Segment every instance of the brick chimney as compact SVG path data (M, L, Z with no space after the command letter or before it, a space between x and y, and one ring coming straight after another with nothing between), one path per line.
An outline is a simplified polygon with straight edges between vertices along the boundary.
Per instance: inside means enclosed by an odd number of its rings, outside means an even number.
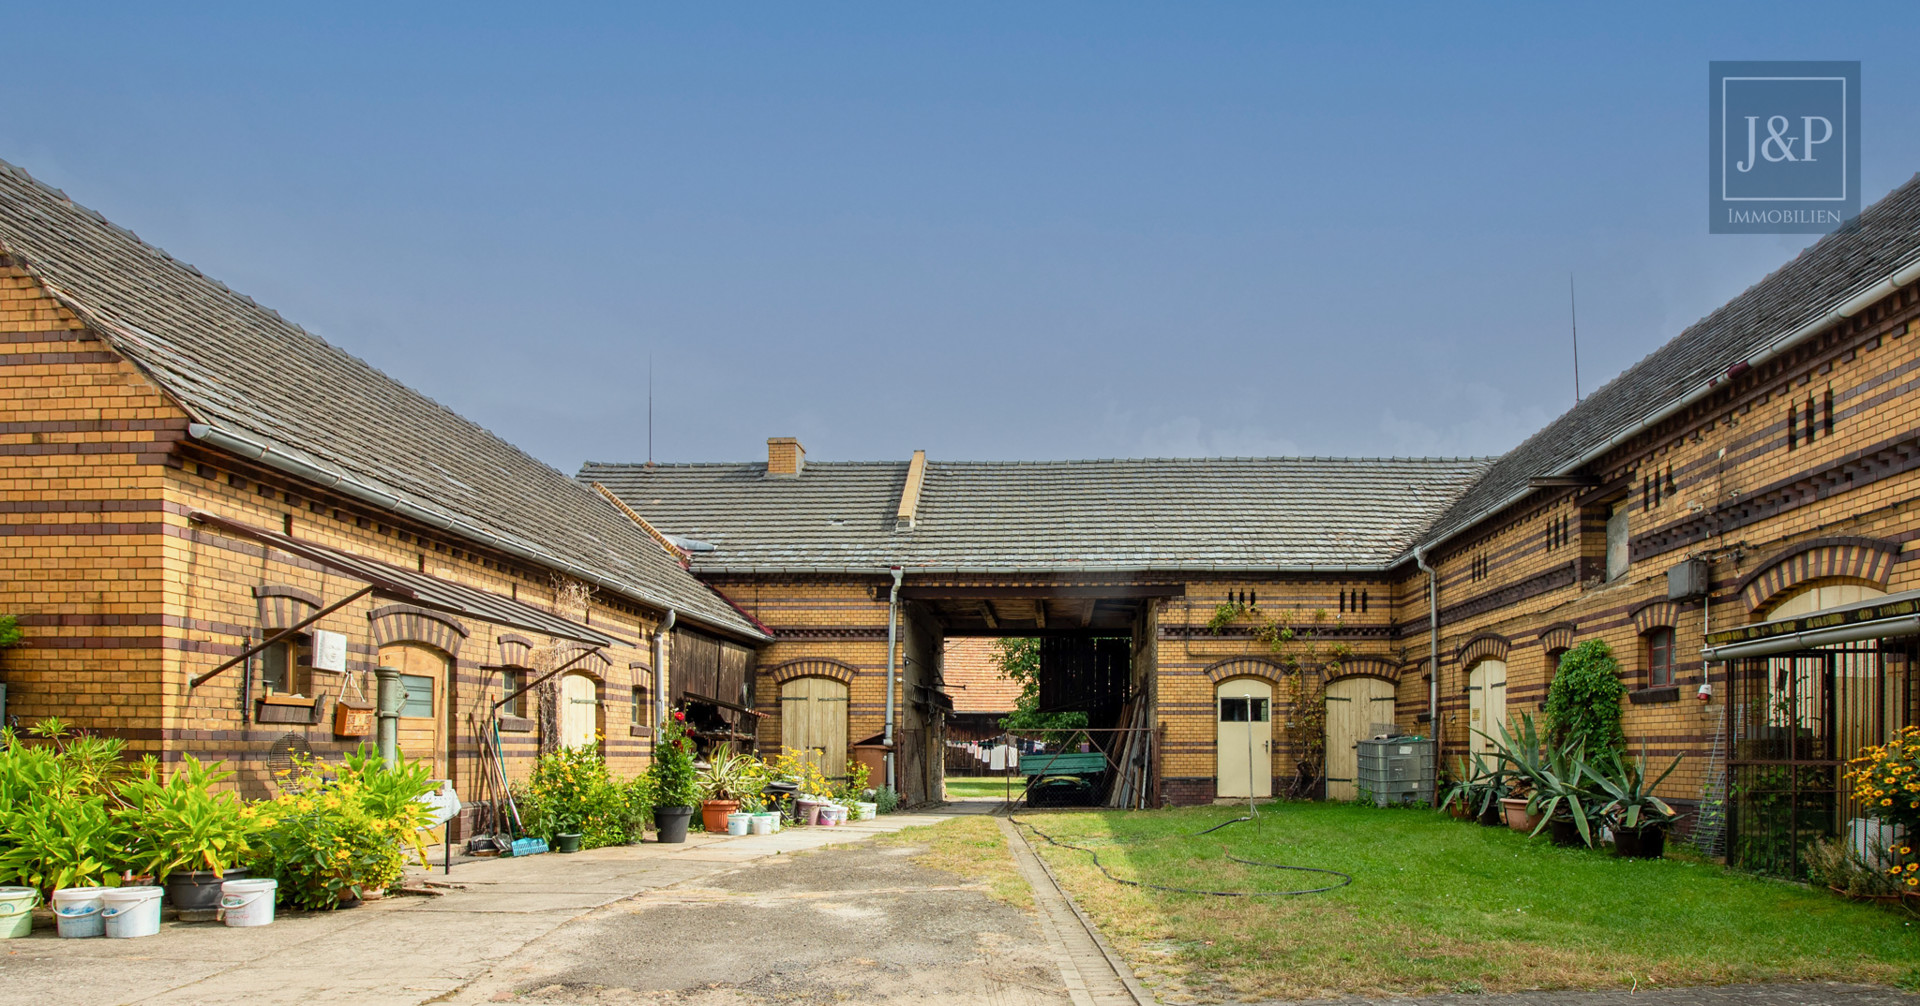
M798 477L804 469L805 449L795 437L775 437L768 439L768 456L767 475L771 477Z

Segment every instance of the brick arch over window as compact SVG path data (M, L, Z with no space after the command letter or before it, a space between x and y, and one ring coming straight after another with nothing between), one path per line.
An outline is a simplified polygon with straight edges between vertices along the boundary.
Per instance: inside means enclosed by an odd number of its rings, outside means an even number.
M1373 677L1397 684L1401 669L1397 664L1383 658L1367 657L1357 657L1338 662L1337 672L1330 666L1328 680L1330 682L1355 677Z
M1628 612L1638 634L1644 634L1655 628L1673 628L1677 626L1679 605L1673 601L1663 600L1653 600L1642 604Z
M856 673L856 668L839 661L823 658L811 658L790 661L773 667L767 672L775 684L782 684L801 677L826 677L850 686Z
M1838 579L1867 584L1885 591L1893 563L1901 550L1899 542L1857 536L1833 536L1813 539L1790 546L1770 557L1739 581L1736 589L1751 611L1757 611L1800 584L1817 579Z
M1571 649L1574 645L1578 626L1571 622L1562 622L1548 627L1540 633L1539 640L1544 650L1550 653L1557 650Z
M1511 644L1507 638L1496 633L1484 632L1472 636L1456 650L1456 661L1464 667L1470 667L1483 660L1489 659L1506 660Z
M1276 660L1257 657L1236 657L1222 660L1206 667L1205 673L1211 682L1217 685L1231 678L1253 677L1278 685L1287 673L1286 668Z
M383 646L399 643L420 643L437 649L457 659L460 645L470 633L460 622L440 612L405 604L393 604L377 608L369 614L376 645Z
M505 633L496 638L499 649L499 663L504 666L515 667L526 667L534 644L532 639L526 636L514 633Z
M322 599L310 591L284 584L255 585L252 592L256 598L261 627L270 632L280 630L296 624L310 616L322 607Z

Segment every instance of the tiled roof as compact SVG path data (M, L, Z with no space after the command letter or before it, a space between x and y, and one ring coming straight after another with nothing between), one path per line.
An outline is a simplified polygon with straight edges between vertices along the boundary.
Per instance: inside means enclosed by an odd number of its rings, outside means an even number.
M679 566L658 543L597 494L470 421L222 285L0 160L0 246L186 408L196 421L247 438L386 494L599 575L604 585L633 600L678 610L682 618L753 638L762 636L738 612Z
M996 640L978 637L953 637L946 640L942 656L941 673L945 688L953 697L954 709L956 713L1010 713L1015 709L1021 692L1021 686L1002 672L995 647Z
M1491 516L1525 492L1530 478L1560 473L1662 409L1811 322L1920 257L1920 176L1916 176L1861 213L1858 229L1828 234L1794 259L1648 355L1501 458L1423 537L1435 541Z
M1223 458L1033 462L928 462L915 527L895 531L894 520L908 466L903 462L809 462L798 477L766 477L764 463L647 465L588 463L580 479L604 484L666 534L712 543L717 549L693 554L696 571L874 571L895 563L914 571L1111 571L1306 568L1381 568L1400 554L1490 464L1488 459Z

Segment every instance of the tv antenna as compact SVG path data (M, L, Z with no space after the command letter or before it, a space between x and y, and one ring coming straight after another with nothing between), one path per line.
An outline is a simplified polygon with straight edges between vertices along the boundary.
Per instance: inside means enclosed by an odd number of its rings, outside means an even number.
M648 419L647 424L648 463L649 468L654 465L653 433L653 357L649 352L648 363Z
M1578 369L1577 312L1577 304L1575 292L1574 277L1570 272L1569 281L1570 316L1573 356L1573 369L1576 404L1581 400L1581 393Z

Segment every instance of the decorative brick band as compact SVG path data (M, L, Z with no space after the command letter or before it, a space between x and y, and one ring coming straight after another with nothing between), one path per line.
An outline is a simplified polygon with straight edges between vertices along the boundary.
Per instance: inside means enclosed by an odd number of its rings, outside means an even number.
M1642 634L1659 627L1672 628L1677 625L1679 605L1669 600L1657 599L1640 604L1629 611L1629 615L1635 627L1636 633Z
M322 599L312 592L288 585L272 584L254 586L253 592L257 602L260 624L265 631L272 632L287 628L307 618L322 606Z
M1216 685L1228 679L1242 677L1254 677L1276 684L1280 683L1287 672L1284 666L1274 660L1258 657L1235 657L1219 661L1207 667L1203 673Z
M516 633L507 633L496 637L500 655L499 662L505 666L526 667L534 644L531 638Z
M1573 622L1561 622L1548 627L1539 633L1539 640L1544 650L1550 653L1556 650L1571 649L1574 645L1577 627Z
M810 658L794 660L778 665L766 672L775 684L782 684L801 677L826 677L850 686L857 670L850 665L835 660L823 658Z
M374 609L369 615L376 644L382 646L398 643L420 643L436 648L457 659L460 645L470 633L462 624L443 613L411 605L393 604Z
M1817 579L1840 578L1869 583L1881 589L1886 587L1893 564L1901 549L1900 542L1857 536L1819 537L1790 546L1766 560L1740 581L1736 588L1751 611L1757 611L1782 594L1800 584Z
M602 650L582 643L568 642L557 647L552 658L552 667L566 666L566 674L580 673L604 682L611 667L611 663ZM587 655L581 657L583 650Z
M1472 636L1456 650L1456 660L1462 667L1469 667L1483 660L1489 659L1506 660L1511 644L1507 638L1496 633L1484 632Z

